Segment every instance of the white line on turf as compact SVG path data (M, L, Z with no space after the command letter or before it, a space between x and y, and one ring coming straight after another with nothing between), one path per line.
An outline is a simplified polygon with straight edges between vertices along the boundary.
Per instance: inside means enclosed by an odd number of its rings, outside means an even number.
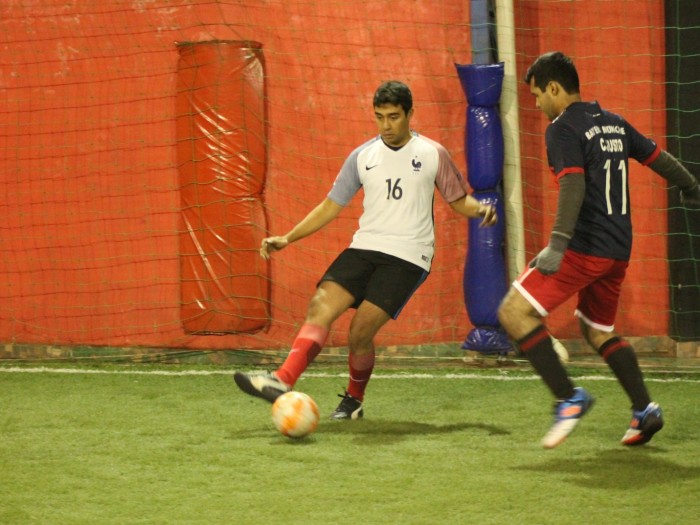
M0 373L44 373L67 374L98 374L157 376L199 376L232 375L232 370L127 370L115 370L68 368L0 366ZM505 370L499 375L467 373L432 374L428 373L373 373L373 379L425 379L482 380L505 381L525 381L540 380L537 375L511 375ZM672 383L700 383L700 379L680 378L676 377L666 378L654 378L646 377L645 382ZM347 373L306 372L301 379L308 378L348 378ZM576 381L615 381L614 376L588 375L586 376L576 376Z

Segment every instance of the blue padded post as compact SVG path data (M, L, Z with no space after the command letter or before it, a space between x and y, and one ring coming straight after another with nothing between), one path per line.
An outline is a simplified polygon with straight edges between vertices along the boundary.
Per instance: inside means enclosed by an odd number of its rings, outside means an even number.
M465 151L467 158L468 181L474 192L474 197L481 202L493 204L497 209L499 221L495 226L488 228L479 228L480 219L470 219L468 248L463 280L466 310L474 327L463 343L462 348L486 354L505 354L512 349L509 339L498 323L497 314L498 307L508 288L506 276L504 249L505 228L504 219L504 208L500 189L503 172L504 150L502 127L497 108L500 97L504 73L504 63L483 65L456 65L459 78L468 103L466 118Z

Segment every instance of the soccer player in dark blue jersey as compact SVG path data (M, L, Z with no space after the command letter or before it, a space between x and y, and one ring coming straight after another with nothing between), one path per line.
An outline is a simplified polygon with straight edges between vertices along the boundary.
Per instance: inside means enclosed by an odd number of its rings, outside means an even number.
M545 448L553 448L564 441L593 403L593 397L583 388L575 387L557 355L542 319L576 293L578 298L575 314L579 319L582 335L608 364L632 402L632 420L622 439L624 445L639 445L648 442L663 426L662 410L650 397L631 344L613 330L621 288L629 261L632 242L628 173L630 158L646 165L681 191L681 199L685 206L700 207L700 188L697 180L677 159L639 132L622 117L605 110L596 102L586 102L581 100L578 73L572 60L561 52L549 52L537 58L524 77L538 106L551 122L545 136L549 166L559 186L557 214L548 244L513 283L498 312L501 325L515 341L556 398L554 423L541 442Z

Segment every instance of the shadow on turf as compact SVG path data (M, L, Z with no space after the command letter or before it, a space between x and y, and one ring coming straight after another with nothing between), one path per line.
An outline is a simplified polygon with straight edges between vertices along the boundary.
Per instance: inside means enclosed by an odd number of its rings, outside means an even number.
M692 467L672 462L658 456L663 450L649 446L643 448L607 450L590 457L559 457L534 465L516 467L517 470L522 470L555 475L559 478L562 474L567 475L563 480L579 487L614 489L629 491L641 490L653 486L700 478L700 467Z
M364 437L370 436L377 436L383 443L388 436L401 437L415 435L423 436L444 434L474 430L487 435L507 435L511 433L499 427L482 423L459 423L443 425L424 423L413 421L396 421L372 419L373 420L347 421L330 421L322 423L319 432L330 434L360 435Z
M324 435L341 435L356 436L362 439L363 443L389 444L411 436L421 436L447 434L457 432L472 432L487 436L509 435L510 432L498 426L481 423L461 423L440 425L410 421L373 420L345 421L322 421L316 433L303 439L295 440L288 440L294 443L307 444ZM259 428L232 433L231 437L237 439L269 437L271 433L271 429L263 429ZM272 433L277 433L272 428Z

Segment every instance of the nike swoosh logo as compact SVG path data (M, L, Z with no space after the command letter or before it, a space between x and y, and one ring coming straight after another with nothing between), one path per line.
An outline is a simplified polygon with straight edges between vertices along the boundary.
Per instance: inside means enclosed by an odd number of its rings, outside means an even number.
M373 166L366 165L366 171L368 171L378 166L378 163L377 165L373 165Z

